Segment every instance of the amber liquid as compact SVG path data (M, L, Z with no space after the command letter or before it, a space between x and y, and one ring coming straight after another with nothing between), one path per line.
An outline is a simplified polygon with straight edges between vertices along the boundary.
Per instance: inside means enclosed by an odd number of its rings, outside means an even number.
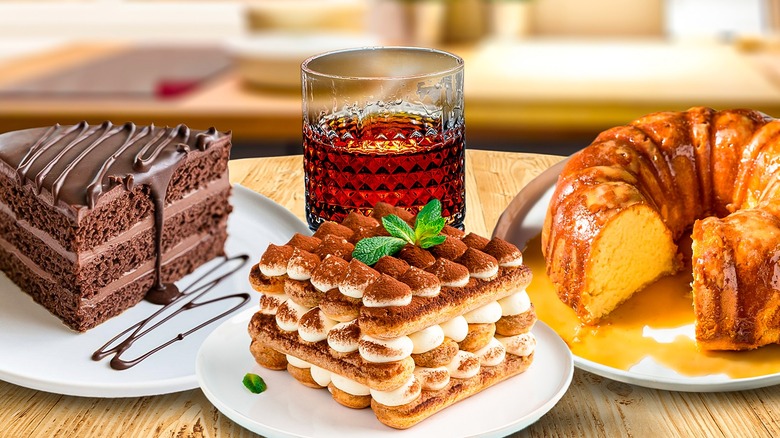
M315 229L325 220L341 221L351 210L369 214L376 203L384 202L405 208L414 213L432 199L439 199L442 204L442 215L447 218L449 224L461 228L465 213L464 140L464 127L462 122L445 128L438 119L407 113L399 113L389 116L377 116L359 121L349 118L335 117L321 121L319 126L304 125L304 157L306 204L306 215L310 228Z
M545 262L541 253L540 236L529 241L523 253L525 263L532 269L534 277L527 290L535 307L538 317L557 332L569 346L574 355L610 367L627 371L646 357L651 357L655 362L686 376L696 377L717 374L724 374L732 378L749 378L780 372L780 345L770 345L752 351L732 352L718 352L700 351L691 337L679 334L673 337L647 336L650 332L658 334L687 327L686 332L693 333L694 315L690 290L691 270L684 270L679 274L661 279L636 294L597 325L584 325L570 308L559 300L552 284L546 274Z

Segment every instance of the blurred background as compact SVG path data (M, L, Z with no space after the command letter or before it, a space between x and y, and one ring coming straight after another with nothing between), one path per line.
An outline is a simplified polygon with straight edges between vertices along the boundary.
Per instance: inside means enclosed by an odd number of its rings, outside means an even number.
M466 60L465 86L467 148L538 152L567 155L585 146L601 131L653 111L680 110L703 104L719 109L741 107L754 108L780 118L780 0L292 0L198 1L106 0L16 1L0 0L0 132L83 120L167 124L186 123L194 127L234 131L234 157L301 154L300 62L310 55L338 48L374 45L407 45L436 47L456 53Z

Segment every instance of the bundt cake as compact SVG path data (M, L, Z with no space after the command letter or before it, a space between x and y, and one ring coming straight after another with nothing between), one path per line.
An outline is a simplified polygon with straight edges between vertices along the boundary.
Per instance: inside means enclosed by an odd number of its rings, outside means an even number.
M711 350L743 350L780 342L780 122L752 110L715 110L698 106L687 111L653 113L625 125L602 132L593 143L571 157L560 174L542 230L542 247L548 274L563 302L570 306L585 323L596 323L637 291L661 277L677 272L684 265L678 245L689 232L692 240L693 299L698 347Z

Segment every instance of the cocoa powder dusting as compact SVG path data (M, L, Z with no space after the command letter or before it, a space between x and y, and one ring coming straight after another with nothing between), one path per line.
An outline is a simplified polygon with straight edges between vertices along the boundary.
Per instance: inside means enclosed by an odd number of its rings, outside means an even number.
M500 263L510 262L519 258L522 257L521 251L514 245L504 240L494 236L483 249L484 252L494 257Z
M407 297L412 295L411 288L407 285L386 274L382 274L381 276L367 287L364 293L364 299L366 299L378 302L393 301L399 298Z
M397 278L404 274L409 268L409 264L403 260L390 256L384 256L377 261L374 265L374 269L382 274L386 274L392 277Z
M321 243L321 239L313 236L306 236L299 233L295 233L286 245L303 250L309 252L313 252L316 247Z
M407 262L412 266L423 269L428 267L435 262L435 258L431 253L420 247L412 244L408 244L402 248L397 255L397 257Z
M481 273L490 271L496 269L498 266L498 262L494 257L483 252L469 247L463 255L456 260L456 262L463 265L468 269L469 273Z
M270 244L261 257L260 261L260 265L270 267L286 267L289 259L292 255L293 251L293 247L285 245L281 246Z
M447 236L445 241L438 245L431 247L430 251L435 257L448 259L449 260L454 260L461 256L468 248L467 245L457 238L449 236Z

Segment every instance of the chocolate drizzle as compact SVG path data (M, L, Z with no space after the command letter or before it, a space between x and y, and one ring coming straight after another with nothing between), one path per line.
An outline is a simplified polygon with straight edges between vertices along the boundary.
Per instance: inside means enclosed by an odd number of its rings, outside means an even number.
M244 306L250 299L249 293L237 293L200 301L199 300L212 290L223 280L244 267L249 258L246 254L228 258L223 257L221 262L196 280L177 295L175 299L159 309L147 318L124 330L93 353L92 359L98 361L113 354L110 365L113 369L124 370L134 366L155 353L229 314ZM223 312L164 342L132 359L125 360L121 356L138 340L149 334L158 327L185 311L231 299L241 300L240 303ZM224 272L222 268L230 264L236 265Z
M161 275L163 247L162 242L165 203L167 188L179 164L193 148L204 151L214 142L229 138L228 134L221 134L214 128L204 131L191 132L184 124L172 128L159 128L152 125L139 129L131 122L118 127L108 121L93 127L85 122L70 126L56 126L18 131L0 135L0 158L14 168L21 185L28 181L33 183L36 194L47 191L51 194L53 206L61 209L78 211L81 207L95 208L101 196L120 184L130 191L135 184L146 185L149 189L154 212L156 258L155 265L156 279L148 298L156 304L167 304L181 296L175 286L163 284Z

